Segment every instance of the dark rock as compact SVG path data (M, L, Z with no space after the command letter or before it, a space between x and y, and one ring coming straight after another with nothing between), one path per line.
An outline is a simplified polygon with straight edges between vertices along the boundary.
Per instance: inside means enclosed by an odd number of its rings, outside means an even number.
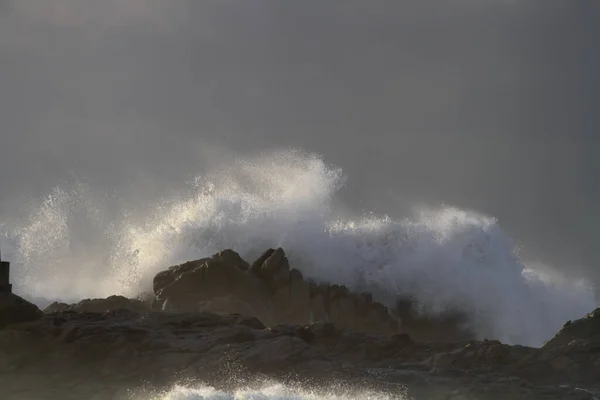
M261 330L267 329L266 328L266 327L261 321L254 317L250 318L242 319L242 320L238 322L238 324L247 326L248 327L252 329Z
M250 264L241 258L239 254L233 250L229 249L226 249L212 256L211 259L220 262L233 266L241 270L245 271L250 269Z
M252 272L263 279L274 280L277 284L289 282L289 275L290 269L289 262L282 248L277 248L276 250L268 249L251 267ZM259 267L258 263L263 260L264 260Z
M251 268L250 268L252 272L258 275L264 263L275 251L274 249L270 248L264 252L257 260L252 263Z
M258 318L265 327L283 323L303 325L319 321L329 321L342 328L386 334L398 333L398 324L383 305L372 301L370 296L354 294L345 286L331 285L304 280L301 272L290 268L289 262L282 248L268 250L250 266L234 250L225 250L210 257L171 267L157 274L154 280L154 290L158 298L153 302L146 301L150 308L182 312L207 311L222 315L235 314Z
M0 292L0 329L11 324L23 322L33 321L44 315L37 306L12 293Z
M296 269L292 269L289 274L290 282L299 281L303 281L303 275L300 271Z
M561 330L552 344L539 349L505 345L493 340L456 343L420 343L403 334L387 336L354 332L326 322L304 326L279 324L267 331L257 318L244 318L237 315L221 316L207 312L181 313L120 311L99 313L66 311L40 317L25 324L14 324L8 329L0 330L0 385L3 399L46 398L52 392L52 398L130 398L131 390L149 381L159 390L170 388L174 379L188 383L220 384L229 378L246 382L274 379L286 383L292 376L299 381L313 384L321 378L325 387L335 379L336 383L349 383L353 388L371 384L385 384L384 394L396 395L401 387L416 398L521 399L593 399L593 392L599 389L599 352L594 346L597 331L593 329L598 314L593 313ZM107 387L124 391L122 397L97 392ZM563 331L577 327L575 331Z
M571 347L578 342L578 340L584 339L592 343L600 345L600 307L592 312L586 315L582 318L565 324L561 330L550 340L544 344L543 348L546 350Z
M202 266L209 258L202 259L188 262L183 264L175 266L170 267L165 271L160 272L154 277L153 282L153 290L155 295L160 296L163 289L171 284L176 280L186 273L193 271L198 268Z
M113 310L127 310L135 312L141 312L150 311L151 307L140 300L127 298L122 296L110 296L103 299L86 299L74 304L68 304L55 302L48 306L44 311L45 314L49 314L66 311L85 312L101 313Z

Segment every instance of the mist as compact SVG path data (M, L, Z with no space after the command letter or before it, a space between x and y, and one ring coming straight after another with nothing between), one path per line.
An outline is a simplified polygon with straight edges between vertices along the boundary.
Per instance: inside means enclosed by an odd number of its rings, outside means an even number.
M29 200L38 198L64 182L81 179L97 190L150 201L176 192L195 175L234 158L280 148L299 148L322 155L326 162L341 167L348 178L338 200L353 212L371 211L400 218L418 209L446 204L494 216L521 248L524 259L600 283L598 240L600 190L594 180L600 173L598 126L600 56L596 43L600 6L592 2L517 2L504 0L447 2L345 1L147 1L5 0L0 1L0 144L0 217L10 220Z

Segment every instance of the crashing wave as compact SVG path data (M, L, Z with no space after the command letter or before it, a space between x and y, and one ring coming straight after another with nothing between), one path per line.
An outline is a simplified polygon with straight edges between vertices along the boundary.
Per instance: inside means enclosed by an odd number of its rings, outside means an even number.
M167 266L211 255L224 248L234 248L246 259L253 259L267 247L284 247L292 264L308 278L343 285L358 291L370 290L378 300L391 305L399 296L412 299L423 315L435 316L455 309L468 316L468 325L482 338L492 337L508 343L539 345L556 331L565 320L580 317L595 306L593 293L585 282L572 282L527 268L516 253L514 244L493 218L450 207L425 212L412 219L398 220L370 215L343 219L334 216L333 199L346 180L342 171L328 165L318 156L291 150L266 154L250 159L242 159L197 178L177 197L163 200L143 216L128 211L132 209L148 209L148 203L124 204L116 198L99 194L91 188L81 184L56 188L42 201L32 206L29 215L3 227L15 265L15 289L27 295L68 301L117 294L134 296L150 287L153 275Z

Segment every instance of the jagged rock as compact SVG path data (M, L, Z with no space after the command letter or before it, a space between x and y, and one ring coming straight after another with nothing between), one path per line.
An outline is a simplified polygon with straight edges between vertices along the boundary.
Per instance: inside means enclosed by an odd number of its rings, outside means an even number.
M258 275L260 270L262 267L264 263L275 251L274 249L270 248L264 252L259 258L252 263L250 270L254 273Z
M126 311L105 313L65 311L42 317L24 324L15 324L0 331L0 385L3 399L44 398L71 398L128 399L138 386L150 382L159 392L177 382L224 385L231 378L233 385L275 379L284 383L292 376L298 381L314 384L349 383L353 389L370 384L384 384L383 390L387 395L423 399L579 399L592 400L594 391L599 390L598 351L592 347L576 345L573 340L593 342L595 314L571 324L579 327L567 343L565 331L558 347L529 348L505 345L493 340L462 343L423 343L411 340L405 333L389 336L359 333L325 322L302 326L277 324L268 329L255 318L199 312L192 313L138 312ZM563 345L572 349L568 356L555 350Z
M169 267L168 270L159 272L153 279L153 290L156 296L161 296L163 290L177 280L183 275L187 273L190 273L199 268L210 258L205 258L199 260L191 261L180 265Z
M0 329L11 324L36 320L42 316L43 314L38 307L22 298L12 293L1 292L0 295Z
M584 343L594 346L600 351L600 307L593 311L582 318L574 321L568 321L558 333L550 340L543 345L544 349L549 350L557 350L558 348L565 347L572 349L579 347Z
M296 269L292 269L291 271L290 269L289 278L291 283L295 282L296 281L303 281L303 275L300 271Z
M210 257L171 267L157 274L154 279L154 291L157 296L157 303L153 308L161 307L165 311L191 312L196 311L208 311L220 314L234 313L257 318L265 325L288 324L304 325L313 322L331 322L341 327L366 332L393 334L398 332L397 323L382 304L373 302L371 298L362 294L351 293L347 287L322 283L318 284L304 279L302 273L296 269L290 269L290 264L282 248L266 250L251 266L232 250L225 250Z
M252 329L261 330L267 329L266 328L266 326L256 318L254 317L250 318L244 319L239 322L239 324L247 326Z
M250 269L250 264L241 258L238 253L230 249L226 249L216 254L212 257L213 260L222 262L236 267L244 271Z
M121 296L110 296L106 298L85 299L75 304L70 304L55 302L48 306L44 311L45 314L68 311L81 312L92 312L101 313L112 310L127 310L137 312L149 311L151 308L141 300L131 299Z
M154 277L153 284L153 288L155 295L165 298L175 293L197 291L202 284L205 278L210 279L214 281L217 277L221 282L211 282L226 285L236 276L240 276L237 271L245 271L250 268L249 264L240 257L238 253L230 249L226 249L210 257L188 262L180 265L170 267L168 270L160 272ZM210 275L208 278L204 275Z
M252 272L261 278L274 281L276 286L289 282L290 267L289 262L282 248L269 249L257 260L253 263L251 268Z
M271 310L261 307L261 304L253 304L252 300L243 301L233 296L229 295L199 302L197 311L204 312L209 312L225 316L235 314L256 319L262 321L261 324L266 323L270 325L275 324L276 320L273 316Z
M190 262L177 266L171 267L166 271L160 272L154 279L154 290L158 298L168 300L171 308L183 311L195 311L199 302L209 300L226 295L233 295L243 302L249 301L251 302L266 301L260 280L248 272L248 264L244 261L233 250L227 250L216 254L212 257Z

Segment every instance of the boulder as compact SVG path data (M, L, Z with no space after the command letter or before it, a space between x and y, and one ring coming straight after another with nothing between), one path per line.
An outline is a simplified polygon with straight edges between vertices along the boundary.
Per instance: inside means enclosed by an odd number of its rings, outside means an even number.
M274 250L270 248L252 264L251 271L259 277L269 282L272 290L281 285L289 283L290 277L290 267L289 262L282 247Z
M241 258L238 253L230 249L226 249L212 256L212 259L229 265L237 267L238 269L246 271L246 270L250 269L250 264Z
M209 300L201 301L198 305L197 311L202 312L208 312L223 316L235 314L260 320L262 324L274 325L276 321L272 314L271 310L266 309L259 304L253 306L252 301L242 301L236 297L231 295L218 297Z
M257 319L235 315L221 316L206 312L182 313L85 313L67 312L60 315L46 315L26 324L16 324L0 331L0 385L3 399L84 398L102 399L200 397L207 392L214 397L234 398L237 389L249 397L268 397L268 393L253 390L265 388L262 383L277 382L277 390L292 398L312 397L365 398L464 399L578 399L593 400L600 389L598 370L590 367L598 361L598 351L589 347L579 348L577 355L559 355L549 360L551 350L504 345L494 340L463 343L420 343L403 334L389 336L368 334L343 329L331 323L321 322L307 326L277 324L267 328ZM581 322L587 325L594 322L593 317ZM172 391L174 381L182 384ZM197 391L208 386L216 389Z
M16 323L32 321L44 316L42 312L38 307L22 298L12 293L0 292L0 328Z
M333 285L306 280L298 269L292 269L283 249L267 249L251 266L232 250L225 250L210 257L171 267L155 276L154 289L164 311L174 311L187 312L208 311L222 314L232 313L257 318L267 326L282 324L304 325L314 322L330 322L340 327L367 332L390 334L398 333L397 323L382 304L374 302L369 295L353 293L345 286Z
M173 293L192 292L198 291L206 279L211 279L211 284L228 285L235 276L242 276L237 272L250 270L250 265L240 257L238 253L230 249L226 249L217 253L210 257L188 262L183 264L170 267L166 270L158 273L154 278L153 283L153 290L155 295L164 299ZM221 279L217 283L215 279Z
M175 311L194 312L200 310L213 310L221 312L228 310L235 313L242 313L249 317L257 317L269 322L273 321L269 307L270 299L264 283L254 274L250 272L250 265L245 261L234 250L224 250L210 257L171 267L155 276L154 281L154 291L158 299L162 301L162 309L166 311ZM230 299L228 306L223 303L224 298Z
M183 264L170 267L167 270L159 272L153 279L153 290L155 295L160 297L164 289L179 279L182 275L190 273L200 268L210 258L205 258L203 259L187 262Z
M143 312L150 311L151 308L141 300L133 299L129 299L123 296L110 296L106 298L85 299L75 304L70 304L55 302L48 306L44 311L45 314L50 314L58 312L70 311L79 312L88 312L101 313L113 310L127 310L135 312Z
M211 299L227 293L248 292L243 295L255 295L259 284L258 278L247 272L250 267L234 250L224 250L211 257L189 262L173 267L156 275L154 279L154 291L157 296L162 299L191 296L189 300L202 301Z
M259 272L263 265L263 264L275 251L275 250L271 248L267 250L259 257L259 258L252 263L251 268L251 272L255 273L255 274L259 275Z

